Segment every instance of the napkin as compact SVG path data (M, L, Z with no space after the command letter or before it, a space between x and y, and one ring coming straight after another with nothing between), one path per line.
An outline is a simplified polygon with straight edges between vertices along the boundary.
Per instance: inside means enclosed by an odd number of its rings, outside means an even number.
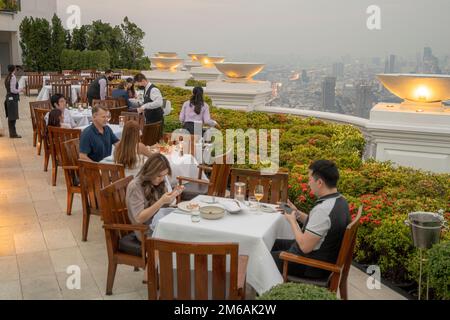
M229 212L237 212L241 210L241 208L236 202L232 201L224 201L219 203Z

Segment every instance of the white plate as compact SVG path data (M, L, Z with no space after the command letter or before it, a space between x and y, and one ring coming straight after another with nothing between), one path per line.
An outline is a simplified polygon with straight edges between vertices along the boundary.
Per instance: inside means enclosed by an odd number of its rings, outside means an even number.
M261 204L261 208L260 210L267 213L273 213L277 212L272 206L265 204Z
M200 207L200 206L196 209L189 209L188 206L190 204L198 204L199 206L199 203L194 201L184 201L186 202L181 202L177 205L178 209L179 209L186 212L190 212L197 211Z

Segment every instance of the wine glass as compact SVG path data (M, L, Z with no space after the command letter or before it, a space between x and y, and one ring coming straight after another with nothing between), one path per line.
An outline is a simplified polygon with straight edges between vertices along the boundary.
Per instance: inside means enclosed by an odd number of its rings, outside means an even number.
M258 208L261 209L260 201L263 199L264 195L264 187L262 185L258 185L255 187L254 194L254 195L256 199L258 202Z

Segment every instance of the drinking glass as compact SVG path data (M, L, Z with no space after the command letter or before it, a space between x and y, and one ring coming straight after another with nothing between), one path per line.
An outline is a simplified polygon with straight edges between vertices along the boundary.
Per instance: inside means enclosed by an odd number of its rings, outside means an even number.
M111 114L108 110L107 114L106 118L107 116L107 123L109 123L111 119Z
M264 195L264 187L262 185L258 185L255 187L254 194L254 195L258 202L258 208L261 209L260 201L263 199Z

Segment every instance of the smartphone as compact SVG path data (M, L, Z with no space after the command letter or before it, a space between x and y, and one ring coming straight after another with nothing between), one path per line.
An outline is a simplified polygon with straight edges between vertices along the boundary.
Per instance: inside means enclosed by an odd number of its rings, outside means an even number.
M292 207L291 209L286 202L281 202L280 204L280 208L285 211L285 212L289 214L292 213L293 209L292 211Z

